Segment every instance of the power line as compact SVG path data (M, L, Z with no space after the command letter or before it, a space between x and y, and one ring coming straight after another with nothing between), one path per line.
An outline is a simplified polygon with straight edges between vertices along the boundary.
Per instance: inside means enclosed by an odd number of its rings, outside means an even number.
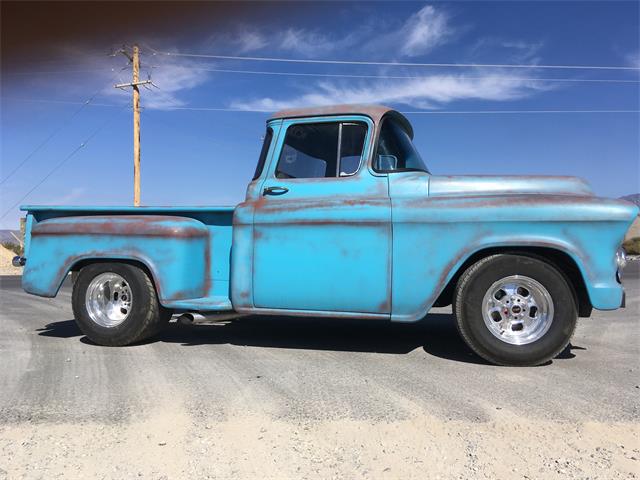
M640 70L640 67L622 66L580 65L548 65L526 64L496 64L442 63L394 62L354 61L327 59L297 59L273 57L238 56L188 53L164 52L151 49L154 55L160 55L176 57L201 58L210 58L224 60L275 62L313 64L365 65L384 66L432 67L447 68L501 68L556 69L597 70L628 70L635 71Z
M223 69L200 67L188 67L194 70L201 71L238 74L272 75L277 76L292 76L315 77L344 78L390 79L420 79L429 78L422 75L396 76L392 75L371 75L349 74L316 73L296 72L260 71L250 70L245 70ZM500 77L501 80L541 81L554 82L575 82L598 83L630 83L635 84L640 83L640 80L608 79L557 78L542 78L534 77L530 78L516 77ZM497 78L490 75L488 76L465 76L464 79L472 79L479 80ZM163 68L163 66L157 66L153 68Z
M589 110L464 110L466 111L452 110L406 111L398 110L403 114L542 114L565 113L640 113L640 110L594 110ZM248 109L208 107L174 106L166 109L166 111L178 110L195 111L231 112L246 113L270 113L274 110L258 109Z
M422 75L373 75L351 74L339 74L312 72L286 72L227 69L209 68L197 66L188 67L193 70L222 73L241 74L269 75L276 76L294 76L330 78L353 78L376 79L414 79L429 78ZM635 84L640 83L640 80L618 79L596 79L574 78L507 77L499 77L503 80L539 81L554 82L603 83L618 83ZM85 70L35 71L31 72L25 71L4 73L5 76L20 76L62 74L103 72L107 70L103 69L87 69ZM487 76L465 76L464 79L490 79L496 77L489 75ZM162 69L166 65L157 65L150 67L155 69L159 68Z
M114 119L110 118L106 121L91 134L78 146L65 157L57 164L35 185L15 203L0 216L0 219L4 219L9 213L38 188L50 177L58 170L69 160L72 158L81 150L102 130Z
M82 73L105 72L113 70L105 68L100 69L88 69L68 70L46 71L29 71L7 72L3 72L2 76L25 76L45 74L59 74Z
M400 111L400 113L407 114L514 114L521 113L526 114L547 113L640 113L640 110L619 109L599 110L592 109L580 110L566 110L546 109L544 110L434 110L412 111ZM187 111L237 112L238 113L272 113L275 109L247 109L220 107L181 106L173 101L174 105L164 109L152 109L156 111L172 111L176 110ZM2 98L6 100L70 104L81 104L81 102L63 101L44 99L14 98L7 97ZM129 104L105 104L93 103L89 106L104 107L129 107Z
M86 102L73 101L35 98L8 97L7 97L0 97L4 101L28 102L43 103L48 103L70 105L85 105ZM92 102L87 106L98 107L121 107L129 105L122 104L100 103Z
M465 111L399 111L403 114L547 114L564 113L568 114L575 113L583 113L587 114L592 113L601 113L606 114L611 113L615 114L620 113L640 113L640 110L475 110Z
M80 108L76 109L73 113L48 136L41 142L7 175L4 179L0 180L0 185L2 185L9 179L52 139L61 131L89 104L104 90L102 88L96 92L84 102L82 102ZM109 80L110 84L116 77L117 73Z

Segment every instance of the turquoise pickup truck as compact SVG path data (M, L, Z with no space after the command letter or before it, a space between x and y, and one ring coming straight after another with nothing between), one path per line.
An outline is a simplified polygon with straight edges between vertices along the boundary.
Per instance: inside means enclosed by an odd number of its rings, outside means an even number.
M372 321L415 322L423 319L432 307L452 305L458 332L473 351L490 362L503 365L536 365L549 361L567 346L579 317L589 316L592 309L611 310L625 305L620 272L626 261L621 243L639 208L623 201L595 197L586 182L574 177L512 176L444 176L431 174L412 144L413 128L403 115L387 107L350 105L282 111L270 117L255 174L248 186L245 201L234 207L77 207L27 206L25 254L13 263L25 266L22 283L26 292L45 297L55 297L69 272L73 272L73 310L80 329L95 343L120 347L156 335L175 313L229 316L255 314L368 319Z

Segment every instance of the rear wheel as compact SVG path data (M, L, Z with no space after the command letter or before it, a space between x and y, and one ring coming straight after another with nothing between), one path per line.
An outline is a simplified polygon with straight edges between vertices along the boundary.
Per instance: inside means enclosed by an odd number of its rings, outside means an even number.
M537 258L512 254L501 254L485 258L470 267L461 277L457 285L453 304L458 330L469 347L486 360L499 365L538 365L549 361L566 348L575 329L577 318L577 308L574 294L565 277L553 266Z
M121 346L141 341L158 333L171 317L171 311L161 306L158 300L154 285L148 275L137 266L121 263L95 263L82 268L78 274L73 287L72 303L74 315L78 326L89 339L100 345Z

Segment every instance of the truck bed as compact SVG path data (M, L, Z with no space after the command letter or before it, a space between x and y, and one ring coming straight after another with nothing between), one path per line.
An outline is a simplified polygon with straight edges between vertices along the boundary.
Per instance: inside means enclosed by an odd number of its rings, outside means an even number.
M43 296L55 296L67 273L82 264L84 258L95 258L97 253L102 259L127 259L141 263L153 274L161 303L167 308L190 311L231 311L229 284L233 215L235 207L226 206L202 207L62 206L22 206L27 213L25 253L27 259L22 286L28 291Z

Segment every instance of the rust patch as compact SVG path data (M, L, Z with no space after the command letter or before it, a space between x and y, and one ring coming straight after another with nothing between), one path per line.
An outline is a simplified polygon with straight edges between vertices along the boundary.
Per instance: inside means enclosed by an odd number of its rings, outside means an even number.
M204 256L205 256L204 261L204 270L205 268L204 277L204 292L203 292L205 296L209 294L212 290L211 262L211 242L206 242Z
M405 206L409 208L442 207L457 209L467 209L471 207L492 207L507 206L511 207L540 205L543 206L550 205L593 204L601 204L601 201L595 201L594 197L561 195L519 194L506 194L485 195L465 196L461 195L441 196L434 196L421 198L409 199L405 200Z
M349 225L350 226L373 226L377 227L382 226L387 227L390 222L378 221L365 221L343 220L289 220L273 222L257 222L253 225L271 225L275 224L280 225L315 226Z
M390 300L391 299L387 298L385 300L380 303L377 307L377 310L382 313L386 313L390 312Z
M253 203L254 210L255 209L262 209L266 204L267 206L267 200L266 196L262 195L260 195L257 199L252 202L247 202L249 203Z
M235 310L239 313L245 313L257 315L286 315L291 317L310 318L348 318L385 320L389 318L389 314L352 312L330 312L306 311L292 311L284 309L280 310L274 309L254 308L238 306Z
M51 236L90 235L112 235L179 238L202 238L208 236L208 231L203 227L192 226L192 221L182 220L174 217L150 216L95 216L65 217L74 220L61 222L51 221L43 221L32 228L31 235L36 237L44 235Z
M281 201L266 203L261 196L261 199L254 202L254 208L263 212L276 213L281 213L301 211L309 209L333 209L343 207L357 207L366 206L388 208L389 204L388 198L380 198L370 197L362 198L328 199L324 198L312 199L313 198L305 199Z
M77 255L67 256L56 272L50 286L50 291L57 291L60 287L69 270L76 264L85 260L90 260L111 261L115 263L123 260L123 258L113 258L116 257L124 257L124 260L135 261L144 265L149 272L156 288L158 297L162 299L162 294L163 288L159 278L156 274L153 264L148 263L135 250L124 250L116 249L106 254L100 251L90 251L86 252L81 255Z

